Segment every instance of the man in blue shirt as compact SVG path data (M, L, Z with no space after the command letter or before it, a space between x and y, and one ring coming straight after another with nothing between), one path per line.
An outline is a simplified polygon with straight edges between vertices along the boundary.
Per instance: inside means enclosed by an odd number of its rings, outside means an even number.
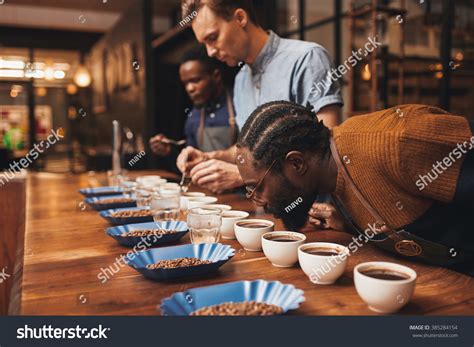
M183 0L183 18L192 18L192 27L198 41L205 44L209 56L214 57L230 66L245 64L236 77L234 88L234 106L236 110L236 123L241 128L253 110L264 103L276 100L286 100L305 105L311 104L320 120L329 128L338 124L340 120L340 108L343 103L338 80L327 83L327 76L333 67L330 57L326 50L318 44L281 38L271 31L267 32L258 25L251 0ZM178 157L177 162L178 169L190 173L194 183L216 192L220 192L241 186L243 183L235 164L235 145L226 150L204 153L192 147L185 148Z
M237 132L231 95L226 89L223 79L221 62L207 56L205 49L199 47L186 53L179 68L179 75L187 93L193 103L194 107L189 113L185 123L185 132L187 144L204 152L215 151L229 148L236 142ZM164 134L159 134L150 139L150 147L155 154L162 156L168 156L172 154L173 148L170 140Z

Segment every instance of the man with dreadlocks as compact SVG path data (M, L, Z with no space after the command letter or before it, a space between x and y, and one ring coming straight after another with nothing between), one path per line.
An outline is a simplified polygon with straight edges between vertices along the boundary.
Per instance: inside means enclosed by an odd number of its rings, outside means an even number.
M304 226L310 214L309 223L319 225L319 220L324 219L330 228L353 232L387 250L412 259L419 259L436 264L455 267L459 270L473 274L474 237L471 220L474 209L474 143L473 129L474 124L462 117L453 115L434 107L419 105L406 105L351 118L331 131L314 117L314 113L309 109L291 102L279 101L265 104L257 108L244 125L237 144L237 166L246 186L248 197L283 221L288 230L297 230ZM312 204L318 194L330 194L335 206L319 209Z

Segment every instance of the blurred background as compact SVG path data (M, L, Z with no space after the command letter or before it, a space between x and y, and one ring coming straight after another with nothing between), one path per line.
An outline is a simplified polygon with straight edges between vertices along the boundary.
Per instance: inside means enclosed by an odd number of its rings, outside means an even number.
M25 155L33 144L45 139L53 129L61 128L65 138L43 153L32 165L32 169L50 172L78 172L108 170L111 165L112 120L118 119L124 129L123 155L125 164L143 150L146 156L128 169L172 168L173 162L154 156L148 148L148 139L158 132L174 139L183 139L183 126L191 105L179 80L178 67L182 54L196 43L191 27L181 27L180 0L0 0L0 169L7 168L10 162ZM254 0L260 22L265 29L270 29L284 37L316 42L324 46L331 54L337 67L375 35L384 45L342 77L345 118L404 103L419 103L437 106L474 120L474 1L470 0L316 0ZM235 72L230 70L230 83Z

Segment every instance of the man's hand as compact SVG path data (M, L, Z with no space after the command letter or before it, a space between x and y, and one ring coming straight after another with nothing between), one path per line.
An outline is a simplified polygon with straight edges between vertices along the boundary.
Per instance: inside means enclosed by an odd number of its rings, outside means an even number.
M164 143L163 140L167 141L167 137L162 134L158 134L150 139L149 143L151 148L152 152L159 156L168 156L171 152L171 145L167 143Z
M219 194L226 190L234 189L243 185L243 182L236 165L215 159L211 159L195 166L191 171L191 175L193 183L210 190L215 193Z
M325 203L313 203L312 207L309 212L309 224L319 229L332 229L340 231L344 231L346 229L343 217L340 214L333 205Z
M178 168L181 172L188 172L192 169L198 164L208 159L209 159L208 155L201 151L191 146L187 146L187 147L183 149L179 155L178 155L176 164Z

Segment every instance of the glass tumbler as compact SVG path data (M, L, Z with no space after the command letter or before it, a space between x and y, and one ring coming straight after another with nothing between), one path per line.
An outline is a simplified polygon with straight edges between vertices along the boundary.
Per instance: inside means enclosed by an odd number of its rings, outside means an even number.
M138 186L135 191L137 208L138 207L150 207L152 200L153 193L149 190L142 187Z
M220 230L222 223L222 210L215 208L198 207L187 210L187 222L190 233L191 242L195 244L202 243L217 243L220 238Z
M154 194L151 201L151 209L153 216L154 222L165 221L175 221L179 220L180 206L180 196L162 196L158 194Z

